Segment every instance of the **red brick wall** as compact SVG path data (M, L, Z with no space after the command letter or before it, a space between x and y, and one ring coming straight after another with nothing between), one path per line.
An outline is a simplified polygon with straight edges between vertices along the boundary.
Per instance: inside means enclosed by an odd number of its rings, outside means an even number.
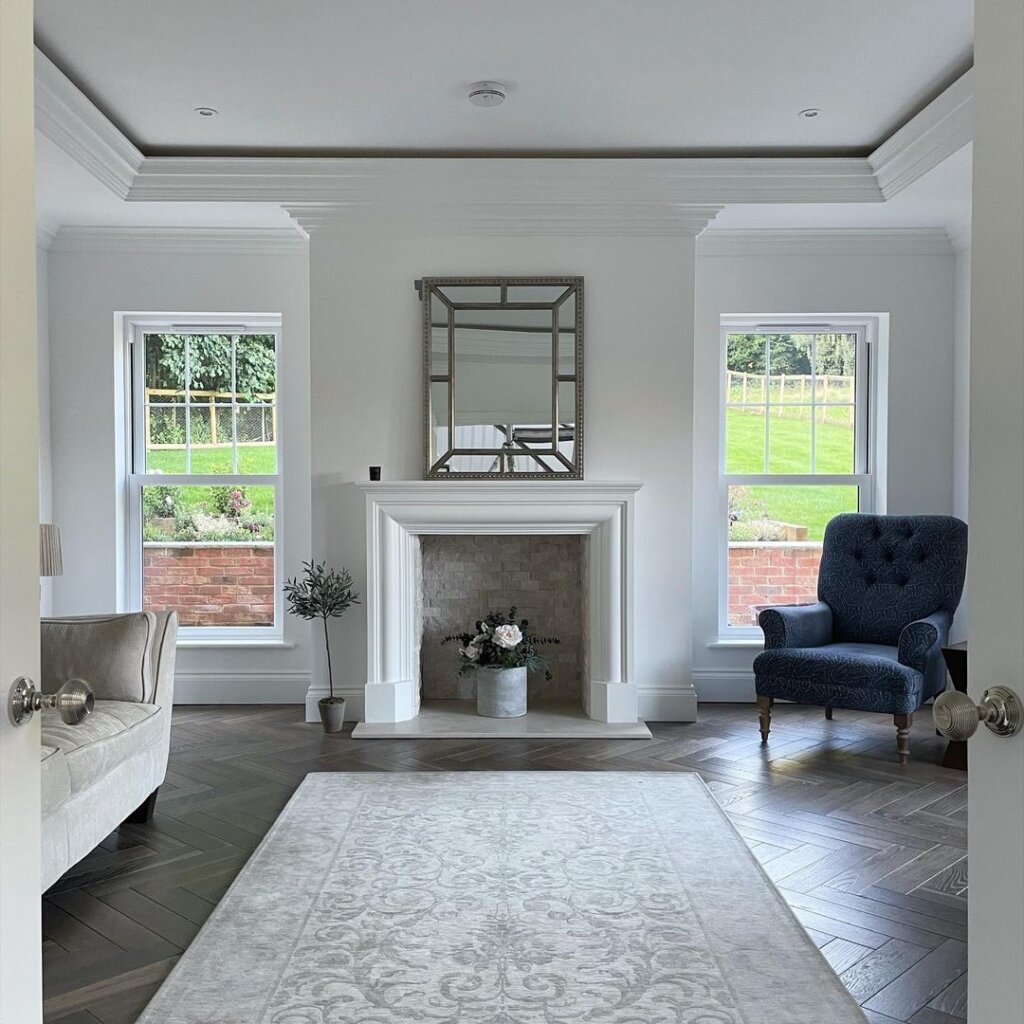
M145 610L176 609L182 626L235 626L274 625L274 549L272 544L232 544L220 545L198 544L178 544L170 545L146 543L143 552L143 606Z
M756 614L752 606L770 604L798 604L816 601L817 573L821 555L821 543L783 542L759 543L732 542L729 546L728 569L728 592L729 624L741 626L756 625Z

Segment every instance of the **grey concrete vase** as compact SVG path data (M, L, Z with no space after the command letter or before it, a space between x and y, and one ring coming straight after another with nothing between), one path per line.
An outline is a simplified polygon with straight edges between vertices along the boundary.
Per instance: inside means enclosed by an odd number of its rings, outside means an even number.
M318 705L324 732L329 733L340 732L344 726L346 705L345 699L341 698L332 703L326 700L319 700Z
M506 718L521 717L527 713L527 667L515 668L481 668L476 671L477 711L478 715L494 718Z

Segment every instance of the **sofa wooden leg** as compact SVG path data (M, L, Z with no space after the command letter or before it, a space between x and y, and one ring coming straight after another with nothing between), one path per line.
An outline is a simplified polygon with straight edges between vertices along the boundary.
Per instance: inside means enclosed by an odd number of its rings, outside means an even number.
M125 819L124 823L129 824L144 824L150 822L153 816L159 788L158 786L145 800L142 804Z
M896 714L893 719L897 729L897 746L900 763L904 765L908 763L910 754L909 737L909 733L913 720L913 714Z
M757 699L759 711L759 721L762 744L767 743L770 730L771 716L771 711L773 700L771 697L759 695Z
M825 716L826 720L833 720L833 708L830 706L825 706Z

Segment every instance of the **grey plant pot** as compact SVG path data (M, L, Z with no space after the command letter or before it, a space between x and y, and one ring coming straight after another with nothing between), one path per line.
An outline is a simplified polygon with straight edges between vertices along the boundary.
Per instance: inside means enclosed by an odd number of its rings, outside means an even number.
M507 669L482 667L476 670L477 715L494 718L511 718L524 716L527 712L527 667Z
M325 733L336 733L341 731L344 725L345 718L346 702L344 698L335 698L333 703L330 698L323 698L318 701L318 706L323 728Z

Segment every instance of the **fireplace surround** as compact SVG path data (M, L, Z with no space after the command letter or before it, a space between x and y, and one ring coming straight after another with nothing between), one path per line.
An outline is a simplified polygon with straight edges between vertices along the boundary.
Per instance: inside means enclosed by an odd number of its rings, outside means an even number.
M446 481L375 482L359 485L365 494L367 529L367 676L365 688L365 723L402 723L416 718L420 707L420 537L427 535L581 535L585 537L586 649L584 653L583 706L589 720L611 724L637 722L638 713L634 658L633 590L634 498L641 484L616 482Z

